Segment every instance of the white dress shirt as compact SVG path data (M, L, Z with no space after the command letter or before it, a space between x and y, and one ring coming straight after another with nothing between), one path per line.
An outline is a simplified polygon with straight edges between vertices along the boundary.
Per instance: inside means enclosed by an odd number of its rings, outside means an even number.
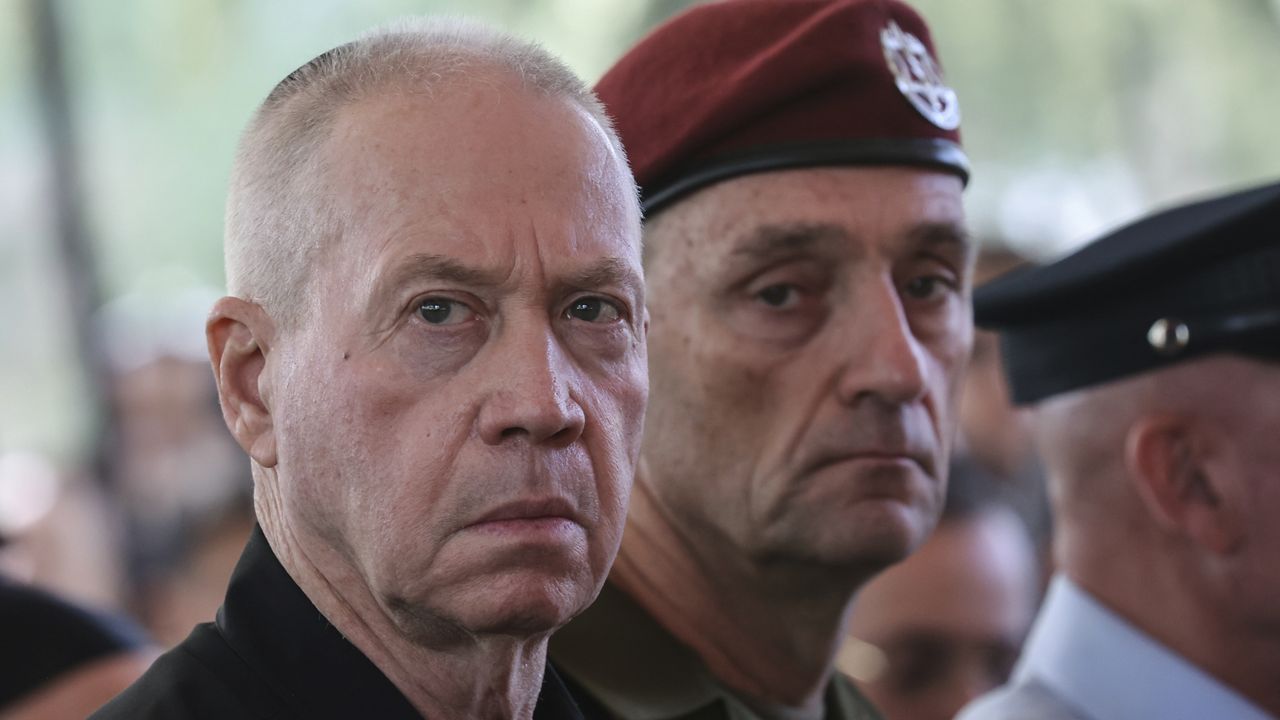
M1151 717L1163 720L1275 720L1269 714L1112 612L1065 576L1055 576L1008 687L974 704L960 718L1001 717L1001 706L1017 701L1018 687L1030 688L1044 697L1042 690L1072 710L1072 714L1095 720L1132 720Z

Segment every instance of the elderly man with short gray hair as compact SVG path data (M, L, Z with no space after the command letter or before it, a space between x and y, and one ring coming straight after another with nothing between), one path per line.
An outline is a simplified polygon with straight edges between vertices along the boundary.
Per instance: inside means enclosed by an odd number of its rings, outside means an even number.
M214 623L202 625L95 718L526 718L581 717L546 659L547 637L595 599L618 549L648 392L639 210L635 187L617 138L590 90L539 48L468 23L432 21L398 25L327 52L286 78L268 97L244 135L228 200L226 244L229 296L216 303L206 329L225 422L252 461L258 523Z

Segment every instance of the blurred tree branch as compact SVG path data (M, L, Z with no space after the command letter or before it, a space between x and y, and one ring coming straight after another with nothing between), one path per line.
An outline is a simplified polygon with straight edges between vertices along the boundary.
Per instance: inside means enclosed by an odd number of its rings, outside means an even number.
M50 167L50 198L58 264L68 301L76 347L87 379L88 397L84 398L93 428L91 468L97 480L109 486L115 484L117 467L115 438L117 414L110 391L111 372L94 319L103 298L100 281L85 221L83 186L71 97L67 77L63 37L54 0L29 0L28 4L40 118Z

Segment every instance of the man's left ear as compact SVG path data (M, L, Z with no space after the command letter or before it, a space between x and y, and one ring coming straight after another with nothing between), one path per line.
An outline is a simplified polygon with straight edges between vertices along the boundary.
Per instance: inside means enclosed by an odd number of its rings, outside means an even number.
M1131 426L1126 438L1125 461L1138 493L1150 513L1162 527L1187 537L1211 552L1222 556L1231 552L1244 540L1244 531L1238 517L1236 487L1231 478L1218 471L1213 457L1222 450L1219 444L1223 439L1189 418L1175 415L1155 415L1142 418Z

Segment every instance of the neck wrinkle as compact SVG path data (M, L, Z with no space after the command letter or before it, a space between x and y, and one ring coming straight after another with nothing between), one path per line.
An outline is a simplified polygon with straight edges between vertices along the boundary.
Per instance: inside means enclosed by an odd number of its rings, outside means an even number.
M463 717L499 720L531 720L544 674L548 633L526 638L471 636L471 643L442 650L421 645L405 637L379 605L360 574L347 564L340 553L320 542L307 543L308 534L295 531L286 513L280 512L281 503L266 483L256 482L254 496L257 517L268 543L285 570L331 625L372 662L424 717ZM337 570L326 573L313 557L322 557Z
M723 537L694 537L666 514L644 478L643 465L634 487L626 531L610 579L679 640L696 652L719 683L743 695L743 700L754 707L780 706L821 717L824 693L833 672L834 657L844 637L849 609L858 583L852 576L829 568L795 567L773 562L767 568L755 563Z

